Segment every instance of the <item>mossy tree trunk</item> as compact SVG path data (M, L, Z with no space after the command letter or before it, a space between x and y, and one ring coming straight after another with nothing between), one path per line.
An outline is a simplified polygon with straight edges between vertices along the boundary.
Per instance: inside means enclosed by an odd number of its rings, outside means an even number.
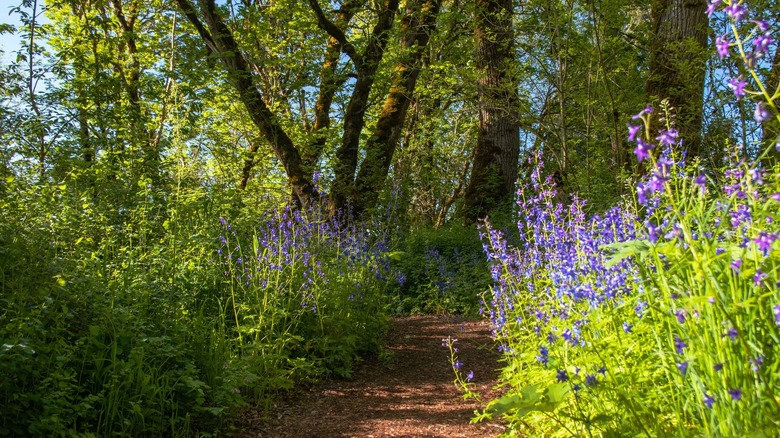
M477 0L475 33L476 47L476 65L479 77L477 82L479 103L477 143L470 180L464 194L465 206L464 217L471 222L486 217L495 209L511 203L517 172L520 142L519 137L519 120L517 114L519 99L516 87L515 72L514 36L512 22L512 0Z
M646 83L646 91L653 104L658 108L661 101L667 100L674 113L674 124L679 133L689 157L702 157L701 144L702 112L706 61L708 57L707 48L708 22L706 12L707 0L653 0L651 8L651 17L653 24L653 37L650 56L650 68Z

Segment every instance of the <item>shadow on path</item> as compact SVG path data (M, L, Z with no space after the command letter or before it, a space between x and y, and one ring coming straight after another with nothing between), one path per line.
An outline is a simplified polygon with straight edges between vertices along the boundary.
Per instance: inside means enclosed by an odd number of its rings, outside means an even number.
M495 383L498 365L487 323L482 321L465 321L445 316L414 316L395 319L388 337L387 349L395 353L391 368L372 359L358 367L352 379L347 381L328 381L307 392L276 403L265 420L261 411L254 419L251 415L242 417L240 437L272 437L277 438L326 437L494 437L503 431L503 426L497 422L469 424L475 409L481 409L485 403L499 394L491 388ZM449 336L458 339L456 345L464 374L474 370L475 390L482 396L483 404L472 400L465 401L454 385L448 349L442 346L442 339Z

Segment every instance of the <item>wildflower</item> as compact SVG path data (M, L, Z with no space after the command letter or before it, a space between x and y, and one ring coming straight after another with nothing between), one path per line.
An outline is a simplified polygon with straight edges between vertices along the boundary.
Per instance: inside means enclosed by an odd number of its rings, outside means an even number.
M707 407L707 408L711 409L714 402L715 401L713 397L705 393L704 396L704 403Z
M641 126L639 125L635 125L627 124L629 133L628 138L629 141L635 141L636 137L639 132L641 128Z
M754 358L750 358L749 361L751 363L751 367L752 371L757 372L761 369L760 368L764 361L765 357L764 355L759 355L758 357Z
M649 144L640 139L636 140L637 145L634 151L636 155L639 162L641 162L650 157L649 152L655 147L651 144Z
M734 260L733 260L730 265L731 268L734 273L739 273L742 264L742 260L738 259Z
M473 370L470 370L466 377L466 381L469 382L471 382L472 381L474 377L474 373Z
M460 370L463 364L458 360L456 360L453 364L453 366L456 370Z
M654 110L652 106L646 106L641 112L633 116L632 115L632 120L636 120L640 119L649 114L653 113Z
M623 329L626 334L627 334L631 333L632 329L632 325L630 323L626 322L624 322L623 325Z
M660 145L665 146L670 146L676 144L679 134L677 130L673 129L664 130L660 131L659 136L655 138L658 140Z
M779 326L780 326L780 304L777 304L773 306L773 312L775 320L776 325Z
M558 371L557 369L557 375L556 377L558 382L563 382L568 381L568 375L566 371L567 370L563 370L559 369Z
M727 85L733 90L736 98L739 99L746 95L745 87L747 86L747 82L742 78L744 77L740 76L739 77L731 79L727 81Z
M677 354L683 354L684 350L687 346L679 336L676 336L674 342L674 346Z
M773 242L778 239L778 234L774 233L768 233L765 231L761 231L758 237L753 240L758 246L759 250L763 252L765 257L771 249Z
M694 184L698 186L702 192L705 190L706 186L706 180L707 182L706 176L704 173L700 173L694 180Z
M596 386L598 383L598 381L595 375L593 374L588 374L587 376L586 374L585 382L587 386Z
M758 52L764 54L768 54L769 49L769 45L771 45L773 41L772 37L769 33L765 33L753 39L753 44Z
M741 389L737 388L730 388L728 392L731 397L732 401L737 401L741 400L742 396L742 392Z
M717 363L713 365L713 367L714 371L718 372L722 370L724 365L723 363Z
M768 24L765 21L761 20L752 20L753 23L756 24L761 32L767 32L769 28Z
M761 123L770 119L772 115L764 102L759 102L756 106L754 112L754 121Z
M540 354L536 356L537 361L543 365L547 366L548 360L548 350L544 346L540 346L539 349Z
M714 13L721 2L721 0L711 0L713 1L709 2L706 10L708 17L711 17L713 13Z
M757 269L755 274L753 278L754 284L755 286L759 286L762 281L768 277L767 273L763 273L760 269Z
M675 310L674 314L680 324L681 324L685 322L686 311L684 309L680 309L676 311Z
M747 14L746 8L740 3L736 1L732 1L731 5L724 8L724 12L726 12L729 16L732 19L736 22L739 22L743 20Z
M738 330L732 327L723 335L724 337L727 336L732 340L730 341L735 341L738 335Z
M681 376L685 376L688 366L688 361L682 361L684 362L677 363L677 367L680 372Z
M716 38L716 42L715 42L718 54L721 59L729 56L729 41L727 40L725 35Z

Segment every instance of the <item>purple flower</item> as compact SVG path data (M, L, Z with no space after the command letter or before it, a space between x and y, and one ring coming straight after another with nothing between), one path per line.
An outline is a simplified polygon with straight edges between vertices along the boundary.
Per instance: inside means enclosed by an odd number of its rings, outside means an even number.
M780 326L780 304L777 304L773 306L773 312L775 320L776 325L779 326Z
M732 401L737 401L741 400L742 396L742 392L741 389L737 388L730 388L728 392L731 397Z
M694 179L693 183L699 187L701 191L704 191L706 187L706 183L707 179L705 173L701 173Z
M715 12L717 8L720 4L722 0L712 0L712 1L708 3L708 6L706 10L707 15L710 16Z
M727 336L732 340L730 341L735 341L738 335L738 331L737 329L732 327L728 330L727 331L723 336Z
M661 146L670 146L676 144L679 133L676 129L669 129L660 131L659 136L655 138L659 141Z
M646 106L641 112L633 116L632 115L632 120L636 120L640 119L646 115L653 113L654 110L652 106Z
M767 32L767 31L769 28L768 24L764 21L760 20L752 20L753 23L756 24L761 32Z
M687 346L679 336L675 336L674 345L677 354L683 354L684 350Z
M731 268L734 273L739 273L742 265L742 260L740 259L735 259L737 260L733 260L730 265Z
M632 329L632 325L630 323L626 322L624 322L623 325L623 329L626 334L627 334L631 333Z
M740 76L739 77L731 79L727 81L727 85L733 90L736 98L739 99L746 95L745 87L747 86L747 82L742 78L744 77Z
M713 397L705 393L704 396L704 403L707 407L707 408L711 409L714 402L715 401Z
M585 382L587 386L596 386L598 383L598 381L595 375L596 374L588 374L587 376L586 374Z
M768 233L765 231L761 231L758 237L753 240L758 246L759 250L763 252L765 257L771 249L773 242L778 239L778 234L774 233Z
M723 363L715 363L713 367L714 371L718 372L722 370L724 365Z
M756 106L754 112L754 121L761 123L768 120L772 117L771 113L764 102L759 102Z
M536 356L537 361L543 365L547 366L548 360L548 350L544 346L540 346L539 349L540 354Z
M752 371L757 372L759 371L764 361L765 357L764 355L759 355L758 357L754 358L750 358L749 361L751 363L751 367Z
M729 56L729 46L730 44L725 35L716 38L716 42L715 42L718 54L721 59Z
M680 372L681 376L685 376L688 366L688 361L682 361L684 362L677 363L677 367Z
M558 382L563 382L568 381L568 377L569 378L567 373L566 370L563 370L559 369L558 371L557 369L557 373L556 377Z
M453 365L454 368L458 370L462 367L463 363L457 360L456 360Z
M772 37L769 33L765 33L753 39L753 45L755 46L755 50L759 52L764 54L768 54L769 49L769 45L771 45L773 41Z
M649 152L655 147L651 144L645 143L642 139L637 139L636 141L637 145L634 151L636 155L639 162L641 162L650 157Z
M675 310L674 314L680 324L681 324L685 322L685 319L686 313L684 309L680 309L676 311Z
M735 22L739 22L743 20L747 15L747 11L745 7L740 3L734 0L731 5L723 9Z
M753 278L754 284L755 286L759 286L763 280L767 278L769 276L765 273L764 273L759 269L757 269L755 274Z
M628 139L630 141L635 141L636 137L642 127L639 125L634 125L628 124L628 132L629 130Z
M473 369L471 372L470 370L466 377L466 380L467 382L471 382L472 381L474 377L474 374Z

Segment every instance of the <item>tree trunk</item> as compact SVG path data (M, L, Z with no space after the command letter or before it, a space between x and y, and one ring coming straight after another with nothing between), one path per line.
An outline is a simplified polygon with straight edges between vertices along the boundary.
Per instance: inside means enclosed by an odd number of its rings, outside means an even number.
M518 97L514 67L514 38L512 24L512 0L477 0L475 37L476 43L476 65L479 76L477 83L479 104L477 143L470 181L465 193L465 206L464 217L471 222L485 217L496 209L511 202L515 181L517 177L517 164L519 156L519 122L517 114Z
M706 13L707 0L653 0L651 10L654 33L650 56L650 69L646 83L646 91L656 108L661 101L666 99L677 115L672 119L690 158L700 156L702 116L708 25Z
M175 0L178 6L196 29L210 51L218 57L228 72L228 77L232 85L238 92L241 100L254 124L269 143L275 155L286 171L290 185L297 196L301 206L307 207L315 196L314 188L304 169L300 155L290 138L284 130L275 114L267 107L260 92L254 84L249 66L229 29L217 11L214 0L200 0L201 12L208 28L204 27L200 21L193 6L189 0Z
M342 143L336 153L337 162L333 169L335 175L330 195L330 212L332 216L337 214L348 207L349 201L354 195L355 174L357 167L360 136L365 123L365 114L368 108L368 100L375 78L375 74L382 58L389 38L389 34L393 24L395 14L399 6L399 0L386 0L375 26L372 30L368 45L362 54L358 57L354 54L350 55L356 67L357 79L344 118L344 128ZM342 44L342 50L350 50L346 47Z
M303 152L302 156L307 172L313 173L317 162L321 156L328 136L328 129L331 123L330 114L332 103L336 93L346 80L344 76L336 73L341 55L341 45L337 38L330 36L328 42L320 72L320 89L314 109L315 120L312 128L313 140ZM335 25L341 28L347 25L359 7L363 5L364 1L345 1L338 13Z
M366 144L366 156L362 163L356 179L353 210L357 215L375 206L380 191L389 171L393 156L401 134L420 70L425 62L424 51L428 43L431 33L435 28L435 24L442 0L417 0L407 3L407 9L401 23L402 41L401 45L402 57L395 69L390 90L377 123L376 130Z

